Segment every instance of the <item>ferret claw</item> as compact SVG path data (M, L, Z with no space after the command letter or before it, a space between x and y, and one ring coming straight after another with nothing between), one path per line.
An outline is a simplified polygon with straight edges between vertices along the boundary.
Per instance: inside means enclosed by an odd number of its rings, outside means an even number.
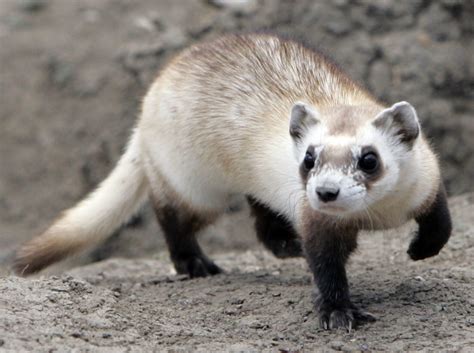
M368 313L360 311L359 309L352 305L347 308L328 308L320 311L320 316L319 320L321 329L322 328L325 330L329 330L341 328L345 328L347 332L351 333L353 329L360 325L369 322L373 322L377 319L372 315Z

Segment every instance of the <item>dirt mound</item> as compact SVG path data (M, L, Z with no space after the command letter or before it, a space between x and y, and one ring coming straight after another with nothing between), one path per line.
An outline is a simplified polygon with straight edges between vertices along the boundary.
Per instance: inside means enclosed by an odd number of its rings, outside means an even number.
M182 276L175 276L166 254L150 259L133 260L116 259L74 269L59 277L44 277L32 280L13 277L4 278L0 284L0 349L44 351L77 349L139 351L159 349L175 349L209 351L304 351L325 350L400 351L427 350L442 351L474 348L472 286L474 274L471 264L474 253L474 193L451 201L455 227L453 238L439 256L423 262L411 262L405 253L409 240L410 226L391 232L366 234L362 236L359 252L353 256L349 269L354 302L378 317L378 321L348 333L344 331L327 332L319 329L311 301L312 283L310 274L303 259L280 261L262 251L235 252L216 256L217 262L227 273L210 278L190 280Z

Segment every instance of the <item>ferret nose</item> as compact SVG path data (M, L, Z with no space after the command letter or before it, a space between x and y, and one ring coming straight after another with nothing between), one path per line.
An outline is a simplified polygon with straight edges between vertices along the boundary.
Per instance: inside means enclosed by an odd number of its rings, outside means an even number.
M328 202L336 200L340 191L338 187L332 186L325 186L321 187L317 187L316 190L318 197L322 202Z

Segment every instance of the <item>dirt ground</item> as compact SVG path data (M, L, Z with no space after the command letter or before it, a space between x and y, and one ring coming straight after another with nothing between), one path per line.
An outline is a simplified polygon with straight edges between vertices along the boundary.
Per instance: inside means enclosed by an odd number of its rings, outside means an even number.
M409 242L410 225L394 232L364 234L361 238L359 252L353 256L349 269L354 302L378 317L378 322L357 328L350 333L341 330L328 332L319 329L311 300L312 286L310 274L303 259L281 261L262 251L232 252L216 255L216 261L227 273L210 278L190 280L182 276L176 276L166 255L162 253L146 259L112 259L71 270L60 276L45 276L35 279L7 277L0 282L0 346L0 350L64 351L75 350L134 351L169 350L250 352L263 350L286 352L316 351L472 351L474 347L474 299L472 295L474 276L472 261L474 253L474 193L451 200L455 226L453 238L439 256L423 262L411 262L405 253ZM248 215L236 213L229 221L236 227Z
M474 2L458 0L371 1L365 0L304 1L278 0L248 0L237 6L225 5L226 1L124 0L0 0L0 275L0 350L105 350L198 349L205 351L316 350L474 350L473 286L474 210L474 184L474 40ZM97 251L52 269L51 274L32 280L9 276L8 263L16 246L47 226L61 210L74 204L106 176L119 156L139 110L139 101L161 66L176 52L193 42L231 31L246 31L265 28L298 37L324 49L354 77L387 103L408 99L417 109L425 130L439 154L450 195L463 195L453 199L456 233L441 256L419 263L409 262L405 253L408 243L408 230L363 236L359 253L353 258L350 271L354 300L380 318L376 323L349 333L319 331L311 305L311 281L303 260L279 261L266 254L256 240L246 207L224 217L202 234L204 246L229 273L209 279L189 280L173 276L160 231L148 206L125 228ZM108 258L112 259L85 266L80 265Z

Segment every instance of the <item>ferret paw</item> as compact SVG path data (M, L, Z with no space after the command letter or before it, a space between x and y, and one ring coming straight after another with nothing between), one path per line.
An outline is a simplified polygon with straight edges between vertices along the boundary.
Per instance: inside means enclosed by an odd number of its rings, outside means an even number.
M202 256L192 256L185 258L179 259L174 261L175 267L178 274L187 274L190 278L205 277L211 275L215 275L223 272L223 270L219 267L211 260L206 257L201 255Z
M319 323L321 328L326 330L339 329L339 328L346 329L349 333L354 328L358 326L368 322L372 322L377 321L375 317L369 313L360 310L351 304L351 306L347 308L341 308L329 307L319 310Z
M321 328L325 330L330 330L334 329L341 328L345 329L350 332L355 324L355 319L352 313L352 309L329 309L327 310L321 310L319 316L319 323Z
M423 237L421 237L416 233L415 236L411 242L407 251L407 252L411 259L415 261L420 260L434 256L438 254L444 245L445 243L444 241L439 243Z
M365 324L370 322L374 322L377 320L375 316L370 313L361 310L355 307L353 307L352 312L353 315L357 325L360 325Z

